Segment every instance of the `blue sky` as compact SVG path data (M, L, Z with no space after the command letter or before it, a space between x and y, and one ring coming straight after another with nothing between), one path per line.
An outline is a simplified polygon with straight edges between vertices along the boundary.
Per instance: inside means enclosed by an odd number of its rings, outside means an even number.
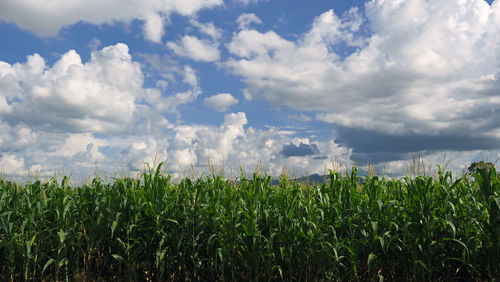
M284 168L296 174L324 173L328 169L371 163L380 171L397 175L404 174L412 160L420 157L430 164L442 163L445 156L449 162L448 168L459 172L472 162L485 158L494 162L500 155L500 1L468 0L317 1L279 0L90 0L40 2L34 1L5 0L0 4L0 168L5 176L20 177L35 173L48 177L63 170L77 179L104 171L111 175L141 171L147 161L167 161L168 172L181 177L188 171L207 172L209 162L226 168L228 174L238 175L240 166L251 172L259 164L271 175L279 175Z

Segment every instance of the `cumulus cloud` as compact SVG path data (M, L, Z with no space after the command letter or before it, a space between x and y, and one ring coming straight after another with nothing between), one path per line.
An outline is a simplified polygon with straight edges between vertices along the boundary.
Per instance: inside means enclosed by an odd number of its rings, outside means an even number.
M144 162L153 163L154 160L166 160L171 158L183 165L196 160L192 158L180 158L185 151L174 155L167 155L168 140L173 141L175 124L168 121L165 115L171 113L180 114L177 110L177 106L195 101L201 93L198 77L195 70L189 66L174 66L173 74L180 78L175 88L181 92L166 92L167 88L143 88L144 77L139 64L133 60L125 44L119 44L92 51L90 60L84 63L75 51L70 51L60 57L52 66L48 65L42 57L36 54L28 57L27 61L11 65L0 61L0 101L4 102L0 115L0 167L6 175L17 177L35 169L42 175L48 176L63 168L79 180L86 176L93 175L99 167L112 173L120 170L135 171L142 169ZM174 146L172 150L182 149Z
M61 129L78 132L88 131L106 133L123 132L134 115L136 97L142 95L143 76L138 62L133 62L126 45L118 44L92 52L90 62L82 63L80 56L73 50L67 52L51 67L46 65L45 61L39 54L28 56L26 63L17 63L13 65L7 75L1 73L0 80L4 83L0 87L10 89L7 93L11 99L5 112L10 112L6 119L12 122L23 122L31 126L47 127L53 130Z
M4 154L0 155L0 173L4 175L14 175L18 176L24 174L25 170L25 166L24 159L22 158L18 158L16 155L12 154Z
M164 66L172 61L162 60L155 71L171 73L175 77L175 91L169 92L169 85L164 81L159 88L143 88L144 76L139 63L133 60L125 43L93 50L90 60L84 63L76 51L70 51L64 54L51 65L47 64L44 58L36 54L28 57L27 61L13 64L0 63L0 100L4 101L4 107L0 115L0 170L7 175L19 177L30 171L37 170L43 176L50 177L64 169L76 181L94 175L100 168L112 174L121 171L141 171L145 162L166 161L168 170L178 176L192 165L199 170L206 170L209 161L238 171L240 164L250 171L260 162L273 175L278 175L283 167L296 168L301 171L305 163L309 172L321 172L338 153L346 157L346 149L331 141L313 142L321 152L328 152L324 158L316 159L311 155L301 157L291 156L287 158L281 153L284 146L291 143L291 132L273 127L264 130L248 127L246 113L226 113L223 123L216 125L187 125L169 122L164 116L177 112L177 106L195 101L201 93L200 82L195 69L187 65ZM221 111L238 101L229 93L222 93L206 100ZM309 144L309 140L300 140L305 144ZM174 81L165 77L170 83ZM155 58L147 58L154 62Z
M55 36L62 28L79 22L83 22L97 25L115 22L130 22L135 19L144 20L144 34L146 38L155 42L159 42L164 32L164 19L175 13L185 16L192 16L202 9L212 8L223 4L223 0L148 0L144 1L128 0L116 0L106 1L94 0L86 1L80 0L74 1L56 0L48 3L12 0L0 1L0 20L13 23L24 29L30 30L39 36Z
M11 127L5 123L0 123L0 169L6 176L22 176L29 171L37 170L43 176L50 177L63 169L67 173L72 173L72 180L79 181L87 177L93 177L98 170L103 169L111 176L121 171L125 173L141 172L146 163L152 164L166 160L166 169L176 177L183 177L187 169L194 168L197 172L207 173L209 161L217 166L222 165L227 169L228 176L233 172L232 176L239 175L240 165L249 173L260 163L268 174L278 176L284 167L300 174L309 173L324 173L326 168L330 168L333 162L345 162L350 155L350 150L330 140L326 141L312 141L306 138L292 138L288 132L275 127L264 129L257 129L247 126L248 121L245 112L226 114L223 122L218 125L171 125L166 131L156 134L162 128L157 126L150 132L113 136L91 133L59 133L43 131L34 132L22 124ZM309 145L322 153L321 159L316 155L292 156L285 157L282 153L284 147L291 144L297 146ZM22 144L15 144L20 137L27 141Z
M261 33L255 30L242 30L234 36L229 45L229 52L239 57L247 59L239 61L231 60L227 62L228 66L231 67L234 72L243 76L257 75L257 73L252 73L262 70L260 69L251 69L251 59L263 58L261 59L269 58L268 55L273 52L289 50L289 51L293 51L294 47L294 43L281 38L278 34L272 31ZM250 65L244 66L245 62ZM264 61L261 63L272 63Z
M12 127L7 124L0 121L0 131L2 132L0 135L0 152L17 152L21 151L25 149L29 146L35 143L37 138L38 134L30 128L25 125L21 124L16 125Z
M484 147L499 147L499 130L500 86L498 73L500 73L500 1L495 1L490 5L483 0L463 1L447 0L438 2L413 0L405 1L391 1L373 0L366 3L363 13L355 7L338 17L331 9L314 19L311 29L295 41L288 40L272 31L262 33L255 30L242 30L234 35L228 47L232 56L225 64L231 72L241 77L246 84L245 94L249 97L262 97L277 105L284 105L301 110L317 110L317 120L335 124L343 144L365 152L371 137L384 136L379 142L395 144L398 136L405 140L419 135L423 144L412 143L402 151L416 152L422 149L434 150L441 149L434 140L433 136L444 135L456 140L446 149L457 150L475 149L474 142L478 139L483 140ZM364 144L356 143L355 137L342 128L363 131L367 137Z
M209 107L210 107L219 112L224 112L229 110L229 107L238 103L238 99L234 98L230 93L221 93L204 99L204 104Z
M146 140L132 140L136 138L129 138L131 139L128 146L124 149L121 152L123 162L125 162L128 170L133 171L139 171L145 168L145 164L153 165L158 162L167 160L166 145L159 142L151 137Z
M58 170L66 168L66 172L82 177L94 171L96 164L109 161L102 152L103 148L109 145L107 140L97 137L90 133L80 134L64 133L52 132L41 129L31 128L26 125L21 123L14 126L11 126L6 123L0 122L0 169L6 176L13 177L26 176L24 174L36 172L43 176L53 175Z
M166 81L158 82L159 88L143 88L144 76L139 63L133 60L126 44L119 43L92 52L90 60L84 63L77 52L72 50L64 54L51 66L47 65L44 59L38 54L28 56L27 61L11 65L0 61L0 114L9 125L23 125L35 131L39 130L63 133L90 133L115 134L132 133L140 127L150 132L152 124L166 128L172 125L162 116L166 113L176 113L179 105L193 102L201 93L198 78L194 69L187 65L174 71L175 75L182 78L177 88L179 92L166 92ZM182 84L186 89L182 90Z
M170 95L164 95L156 89L150 89L145 96L145 101L155 109L153 110L160 111L154 113L155 116L159 115L163 112L172 113L177 113L177 106L189 103L194 102L197 98L202 92L201 90L196 72L191 66L185 65L182 72L179 74L183 76L182 82L190 87L185 91L177 92Z
M251 172L256 166L261 165L266 172L275 176L279 175L284 167L301 174L308 173L324 173L326 168L331 168L333 163L346 163L350 156L351 150L336 143L332 140L311 142L308 138L291 138L287 132L274 127L264 130L246 127L247 121L246 114L240 113L225 114L224 122L219 126L182 125L174 127L175 135L170 140L168 149L169 165L175 172L181 172L190 166L200 169L206 168L208 161L212 161L216 165L223 165L228 168L238 171L240 167ZM293 154L286 156L282 153L283 149L290 145L298 147L305 147L316 152L322 151L324 155L319 158L312 154L304 154L300 156Z
M179 168L186 168L190 166L190 165L194 165L198 163L197 160L197 156L194 150L190 148L186 148L182 149L174 150L172 154L172 158L171 160L174 165L174 167Z
M12 111L9 101L13 99L17 94L19 90L19 86L16 80L15 75L15 71L10 64L0 61L0 115L4 113L8 113Z
M247 29L249 28L251 24L262 24L262 23L261 19L257 17L254 13L243 13L238 17L237 22L239 26L240 29Z
M207 62L211 62L219 60L220 55L217 45L207 40L199 39L193 36L185 35L178 43L172 42L168 42L167 46L174 51L175 54L193 59L193 60Z
M236 138L244 135L244 130L243 126L247 123L246 115L243 113L234 113L225 115L224 122L220 128L203 127L195 126L180 126L175 128L175 147L179 150L191 149L195 150L197 156L196 159L205 163L209 160L219 163L224 162L233 151L233 144Z
M198 29L199 32L204 35L205 39L190 35L185 35L176 42L167 42L166 46L173 51L176 55L186 57L196 61L209 62L218 61L220 57L219 46L219 41L222 35L222 31L213 24L213 22L206 23L202 23L194 19L190 19L190 24Z
M84 134L73 134L68 137L57 151L53 155L67 157L72 157L79 153L89 152L90 154L89 160L93 162L104 159L104 155L99 151L99 147L107 145L107 140L94 138L91 134L88 133Z

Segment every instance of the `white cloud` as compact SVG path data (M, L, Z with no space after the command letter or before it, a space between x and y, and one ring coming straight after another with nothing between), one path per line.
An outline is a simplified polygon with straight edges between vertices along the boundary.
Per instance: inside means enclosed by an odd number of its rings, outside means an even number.
M36 142L38 135L37 133L32 131L32 129L23 124L19 124L12 127L7 124L0 121L0 152L16 152L24 150L28 147Z
M247 29L249 28L251 24L255 23L256 24L262 24L262 23L261 19L257 17L254 13L243 13L238 17L237 22L239 26L240 29Z
M234 98L230 93L221 93L204 99L204 104L209 107L210 107L219 112L223 112L228 111L229 107L238 103L238 99Z
M232 146L235 139L239 137L244 135L245 132L243 126L247 124L246 114L239 112L241 113L234 113L226 115L224 119L224 122L217 135L216 133L217 139L216 146L204 148L203 155L209 159L219 163L223 162L233 150Z
M54 0L49 3L23 0L5 0L0 2L0 20L13 23L24 29L30 30L39 36L55 36L63 27L71 25L81 21L98 25L115 22L130 22L136 18L145 22L144 33L146 38L155 42L159 42L163 33L164 18L174 13L189 16L195 15L199 10L223 5L223 0L147 0L143 1L129 0L110 0L106 1L94 0L78 0L74 1Z
M161 39L164 34L164 18L160 15L156 13L152 13L152 14L148 16L144 25L144 34L145 38L153 42L157 43L161 43Z
M246 115L243 113L232 113L225 116L224 122L220 128L201 127L193 126L180 126L175 128L176 134L174 139L175 141L175 146L178 150L189 149L194 149L196 152L198 161L206 163L210 160L220 164L220 163L224 162L233 151L233 144L237 138L244 134L243 126L247 123Z
M4 97L0 97L0 114L3 113L7 113L11 111L11 109L10 105L9 105Z
M84 134L73 134L68 137L61 146L58 151L53 154L59 156L68 157L72 157L79 153L90 152L89 160L93 162L104 159L104 155L99 151L99 148L108 144L107 140L94 138L91 134L88 133Z
M183 81L191 86L192 88L197 89L199 88L198 80L195 70L193 69L189 66L185 66L184 69L184 77Z
M185 35L177 42L167 42L166 46L172 50L177 55L189 58L196 61L211 62L218 61L220 58L220 53L218 49L219 45L219 41L222 35L222 31L213 24L213 22L203 23L200 22L195 19L191 19L190 24L198 29L200 32L210 39L201 39L197 37L189 35Z
M10 96L17 98L7 105L11 115L16 122L23 122L32 126L48 127L54 130L85 131L106 133L121 132L127 129L127 124L132 120L136 107L135 101L144 91L142 87L143 77L140 66L137 62L133 62L126 45L118 44L92 52L90 62L82 63L80 56L73 50L67 52L51 67L47 66L44 59L37 54L28 56L27 62L14 64L7 78L8 82L1 87L12 89ZM5 75L0 79L5 82Z
M169 167L177 173L181 173L192 165L199 170L205 169L209 160L217 166L222 164L226 168L231 169L238 174L241 165L248 172L252 171L260 162L267 173L275 176L279 175L283 167L290 169L301 175L305 173L325 173L325 168L331 168L333 162L347 163L351 153L349 149L340 146L332 140L326 141L314 141L319 151L319 156L294 157L286 158L281 153L284 145L299 141L306 144L314 143L310 140L290 137L287 132L274 127L264 130L256 129L251 127L245 128L247 123L246 114L236 113L226 114L224 121L219 127L213 126L187 125L178 126L174 127L175 134L169 143Z
M136 56L143 61L143 69L146 70L146 76L153 76L157 75L161 77L165 80L173 83L177 83L177 76L183 75L183 69L179 62L175 60L166 54L162 55L155 54L149 53L137 53Z
M0 155L0 173L6 175L10 176L8 175L22 176L25 172L25 165L24 160L25 159L16 157L16 155L12 154L4 154Z
M270 0L233 0L236 1L238 3L245 5L254 4L256 4L260 1L260 2L264 1L268 1Z
M181 39L179 43L172 42L168 42L167 46L174 51L175 54L193 59L193 60L207 62L211 62L219 60L220 56L217 44L214 43L207 40L202 40L197 38L193 36L186 35Z
M183 148L185 149L175 150L172 154L172 160L171 158L172 163L179 173L181 169L189 167L191 165L197 164L197 158L196 154L193 149L187 148Z
M205 23L201 23L196 20L192 19L191 19L189 23L199 29L200 32L212 38L212 40L216 42L221 38L222 34L222 30L216 27L213 23L214 22Z
M359 31L360 27L363 22L363 18L359 13L357 8L351 8L340 20L334 13L332 9L322 14L314 20L312 27L308 33L304 35L304 37L301 42L305 46L315 47L319 46L327 48L342 42L352 46L361 46L364 42L355 36L354 32Z
M355 8L340 16L329 10L313 20L310 30L295 40L287 39L274 31L262 32L248 29L262 21L253 14L241 14L237 21L241 29L227 46L232 57L224 64L246 83L244 98L262 97L277 105L284 105L301 110L320 111L292 116L307 122L313 117L337 125L366 131L389 138L415 136L435 137L444 134L460 141L458 150L468 150L463 137L489 138L499 144L500 132L498 113L500 106L500 4L497 0L490 6L484 1L380 1L368 2L363 15ZM143 161L168 160L170 169L177 173L192 165L203 170L209 160L237 170L240 164L251 170L260 160L269 174L278 175L283 166L300 173L321 173L333 163L347 163L353 153L340 130L338 141L294 137L300 130L270 127L264 130L248 127L245 113L228 114L220 125L182 125L178 106L196 101L202 92L196 70L165 57L143 56L150 65L143 73L139 64L133 60L126 45L119 44L98 50L100 44L97 40L89 46L93 52L90 60L84 63L76 51L69 51L50 66L41 56L34 54L25 62L14 64L0 62L0 167L10 174L21 175L28 168L37 168L48 174L62 167L74 173L89 173L98 165L110 172L124 164L130 170L141 170ZM144 20L143 34L149 40L161 43L171 12L189 16L201 9L221 5L223 1L144 1L140 3L129 1L72 1L63 9L60 0L42 4L8 0L0 3L0 20L13 22L42 36L57 34L58 30L79 20L95 24ZM197 61L214 62L221 60L220 43L222 32L212 22L202 23L190 16L190 24L199 31L198 37L188 35L166 45L175 53ZM238 101L228 92L204 99L205 104L222 112ZM312 155L294 155L287 158L280 153L288 144L315 144L319 153ZM452 167L458 168L481 153L478 149L456 153L459 159ZM156 88L144 89L143 82L149 72L158 72L162 78ZM170 122L165 116L172 113L177 114L178 124ZM432 150L423 152L434 162L438 153ZM397 160L390 163L400 170L406 162ZM240 0L244 5L258 1Z
M5 147L9 141L2 142L2 140L15 140L16 132L28 129L35 135L39 132L66 133L82 133L82 142L85 140L94 145L92 152L84 152L93 156L90 161L96 161L97 147L103 144L90 141L83 137L91 133L113 135L157 132L158 134L174 126L164 117L165 113L175 113L180 120L180 113L176 110L179 105L194 102L201 93L198 77L194 69L188 65L175 70L175 74L182 77L182 82L177 85L187 87L184 91L179 87L179 92L165 93L166 82L159 83L164 89L150 88L143 88L144 75L139 64L133 60L126 44L117 44L92 52L90 60L84 63L76 52L72 50L64 54L51 66L47 65L42 57L37 54L29 56L26 62L11 65L0 61L0 114L3 120L8 120L10 125L2 123L8 130L0 139L0 150L3 145L5 150L14 150L13 146ZM24 142L11 142L19 145ZM24 139L30 140L27 134Z
M252 58L267 59L271 53L278 51L286 52L288 50L293 51L294 47L294 43L281 38L279 35L272 31L261 33L255 30L243 30L234 36L228 47L230 52L235 55L248 59ZM239 61L242 63L247 62L251 63L251 61ZM229 61L231 67L233 61ZM232 69L236 71L238 69Z
M10 64L0 61L0 115L4 113L8 113L12 111L11 105L8 102L8 100L13 98L18 95L19 87L16 80L15 76L15 72Z
M177 113L177 106L189 103L194 102L197 98L202 92L201 90L196 72L191 66L185 65L182 73L183 77L183 82L191 88L187 90L180 92L174 93L165 97L160 91L154 90L150 90L146 96L145 95L145 100L153 107L160 111L160 113L156 113L156 115L161 114L161 112L173 113Z
M129 146L123 150L122 155L124 161L127 164L127 168L131 171L139 171L145 168L145 164L153 165L158 162L167 160L166 145L162 143L156 142L158 141L151 137L146 141L132 139Z
M91 177L102 168L110 177L120 172L130 173L141 172L146 162L152 165L161 161L167 161L166 168L177 177L183 175L192 167L199 172L208 173L207 163L211 160L216 166L224 165L228 173L232 170L234 176L239 174L240 164L250 173L260 161L269 174L277 176L284 166L299 173L323 173L326 166L330 166L332 160L347 160L350 152L331 141L322 142L315 140L293 138L288 132L274 127L264 130L247 127L247 119L244 113L225 114L224 121L218 125L172 125L163 132L162 127L155 124L151 131L118 136L104 136L100 134L86 133L73 134L42 131L33 132L28 127L21 125L11 127L4 123L0 123L0 167L7 176L22 176L30 169L39 171L42 176L52 176L63 169L66 174L71 174L74 181L80 181L86 177ZM322 158L316 159L312 156L286 158L280 153L284 145L298 142L316 144ZM24 143L17 141L22 139Z
M495 114L500 106L498 98L500 91L499 77L494 75L500 73L500 2L495 0L491 6L482 0L466 1L451 0L435 2L413 0L405 1L391 1L373 0L366 4L364 18L355 8L338 17L331 10L315 18L310 30L295 42L285 39L273 31L262 33L255 30L243 30L235 34L228 48L233 57L226 61L226 66L235 74L241 76L247 86L245 90L246 97L262 97L277 105L286 105L296 109L321 111L316 118L341 126L364 129L391 135L414 134L435 135L444 133L458 136L481 136L500 127ZM340 50L351 50L346 55Z

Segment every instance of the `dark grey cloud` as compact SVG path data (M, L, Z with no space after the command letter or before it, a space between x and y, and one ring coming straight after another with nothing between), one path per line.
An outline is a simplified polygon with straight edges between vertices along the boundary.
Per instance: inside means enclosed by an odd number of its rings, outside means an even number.
M299 156L303 156L314 155L319 153L319 150L316 144L305 144L301 142L298 147L296 144L292 144L284 145L282 150L280 153L286 157Z
M340 144L354 149L351 158L356 161L362 163L370 162L375 164L387 161L410 159L413 157L424 156L431 153L439 151L459 151L482 150L489 150L500 149L500 142L497 138L485 136L476 136L466 135L466 133L460 134L456 132L447 134L433 135L419 135L415 134L399 135L392 135L370 130L365 130L353 128L339 127L337 130L339 137L336 141Z
M324 160L329 158L326 156L317 156L319 157L315 157L312 159L317 160Z

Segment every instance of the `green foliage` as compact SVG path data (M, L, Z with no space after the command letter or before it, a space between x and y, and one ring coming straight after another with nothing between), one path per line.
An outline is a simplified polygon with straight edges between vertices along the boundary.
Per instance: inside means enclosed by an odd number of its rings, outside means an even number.
M67 177L60 184L53 180L43 183L39 181L22 185L0 179L0 280L145 280L164 281L169 280L208 281L263 280L315 281L374 280L420 281L443 280L492 280L500 278L500 182L494 167L477 171L473 181L468 177L453 179L451 173L440 171L437 179L421 176L415 178L389 179L375 176L360 178L355 167L349 176L330 172L329 181L315 185L295 182L282 175L278 186L271 185L272 177L256 175L248 179L243 173L236 183L215 175L197 179L184 179L178 183L173 183L170 176L162 174L160 166L148 170L138 179L122 178L106 184L97 177L90 184L71 188Z
M479 161L477 162L473 162L468 168L468 170L469 174L473 175L480 172L485 170L487 171L491 169L492 167L494 170L495 166L492 162L484 161Z

